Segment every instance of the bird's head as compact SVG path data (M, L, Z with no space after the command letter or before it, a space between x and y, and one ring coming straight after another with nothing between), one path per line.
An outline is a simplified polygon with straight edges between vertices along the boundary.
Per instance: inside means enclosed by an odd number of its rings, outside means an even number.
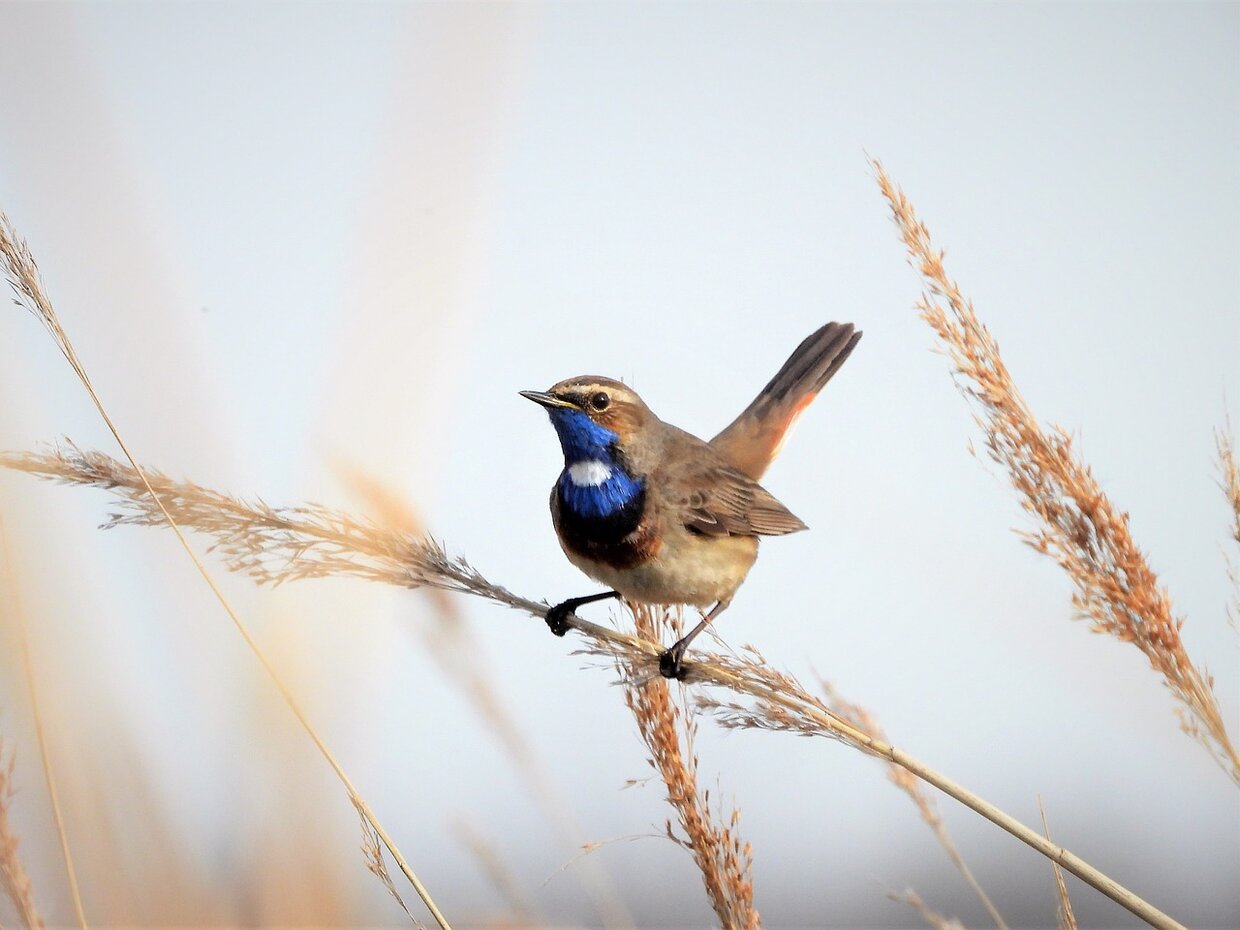
M559 437L567 465L585 461L606 460L638 435L644 426L653 416L636 392L618 381L596 376L580 376L560 382L546 391L521 391L521 395L545 407Z

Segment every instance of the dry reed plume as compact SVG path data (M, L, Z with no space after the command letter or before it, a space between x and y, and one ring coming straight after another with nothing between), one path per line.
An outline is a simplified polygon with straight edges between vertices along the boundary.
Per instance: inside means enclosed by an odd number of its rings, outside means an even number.
M923 821L927 824L955 867L984 906L999 930L1007 930L1007 926L1002 916L973 874L953 841L939 812L937 805L924 789L922 784L912 773L898 765L887 762L888 778L911 798ZM876 718L864 707L844 699L829 682L823 681L822 685L828 704L832 711L861 731L878 740L887 742L886 734Z
M11 902L23 925L29 930L40 930L44 925L35 904L31 882L18 852L20 841L13 831L8 819L9 807L14 796L13 776L14 756L6 752L5 744L0 739L0 887Z
M696 728L691 715L673 700L668 679L650 675L649 667L631 667L626 668L625 700L637 724L640 737L650 753L649 762L665 784L667 800L675 812L681 829L679 836L668 819L665 835L689 851L701 874L707 895L724 930L759 930L760 916L753 903L751 846L739 837L740 810L733 809L725 822L717 823L709 808L709 793L698 790L698 759L692 743ZM642 638L657 642L674 627L665 613L646 605L633 606L635 629Z
M131 466L136 483L149 495L148 502L173 532L177 540L251 652L258 661L288 707L343 786L351 802L389 851L403 874L442 930L451 930L449 923L392 839L355 787L343 768L303 711L299 702L245 625L190 544L181 527L161 501L102 402L45 292L37 263L27 244L18 235L7 215L0 212L0 263L17 305L29 311L48 331L60 352L72 368L97 411Z
M1071 603L1079 616L1089 620L1092 632L1109 634L1140 649L1184 708L1178 709L1182 729L1204 746L1239 785L1240 756L1228 735L1208 671L1192 663L1180 636L1183 620L1174 615L1170 598L1130 534L1128 515L1116 510L1074 448L1072 438L1061 428L1042 429L1003 362L996 340L979 321L970 302L944 270L943 252L935 248L926 225L919 221L909 200L891 181L879 163L872 162L877 181L888 202L915 269L921 274L927 287L917 305L921 315L937 334L959 377L962 391L975 403L989 456L1006 470L1026 512L1035 518L1038 528L1021 533L1027 544L1059 563L1075 585Z
M273 507L260 501L247 501L188 482L175 481L156 469L143 468L144 480L134 468L98 451L85 451L67 443L39 454L0 453L0 465L63 483L92 485L112 492L120 506L101 527L165 525L164 509L181 525L214 537L210 551L222 558L229 570L249 576L259 584L275 586L291 581L342 575L409 588L428 588L481 595L513 607L541 614L546 607L490 583L462 559L453 559L430 538L389 527L383 523L312 504L296 507ZM152 500L151 492L158 496L161 506Z

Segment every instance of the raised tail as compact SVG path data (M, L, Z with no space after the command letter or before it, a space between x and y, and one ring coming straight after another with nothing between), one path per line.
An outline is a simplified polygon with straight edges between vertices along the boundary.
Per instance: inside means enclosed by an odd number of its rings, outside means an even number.
M851 323L831 322L808 336L795 350L777 373L743 412L727 427L711 440L711 444L730 462L755 480L759 479L777 455L796 420L849 356L862 335Z

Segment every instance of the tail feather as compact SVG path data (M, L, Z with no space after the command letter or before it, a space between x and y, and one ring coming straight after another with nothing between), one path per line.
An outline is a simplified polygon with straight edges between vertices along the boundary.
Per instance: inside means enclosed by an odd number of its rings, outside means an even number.
M777 455L791 428L799 416L850 355L862 335L851 323L831 322L804 339L776 374L744 411L710 443L731 462L754 479L758 479Z

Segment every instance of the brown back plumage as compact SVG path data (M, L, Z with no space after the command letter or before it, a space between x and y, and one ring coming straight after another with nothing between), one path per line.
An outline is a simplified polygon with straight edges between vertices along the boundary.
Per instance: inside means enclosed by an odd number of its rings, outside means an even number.
M777 455L793 424L849 356L862 336L850 323L831 322L825 325L802 341L777 373L743 412L726 428L711 440L711 445L729 462L753 479L759 479Z

